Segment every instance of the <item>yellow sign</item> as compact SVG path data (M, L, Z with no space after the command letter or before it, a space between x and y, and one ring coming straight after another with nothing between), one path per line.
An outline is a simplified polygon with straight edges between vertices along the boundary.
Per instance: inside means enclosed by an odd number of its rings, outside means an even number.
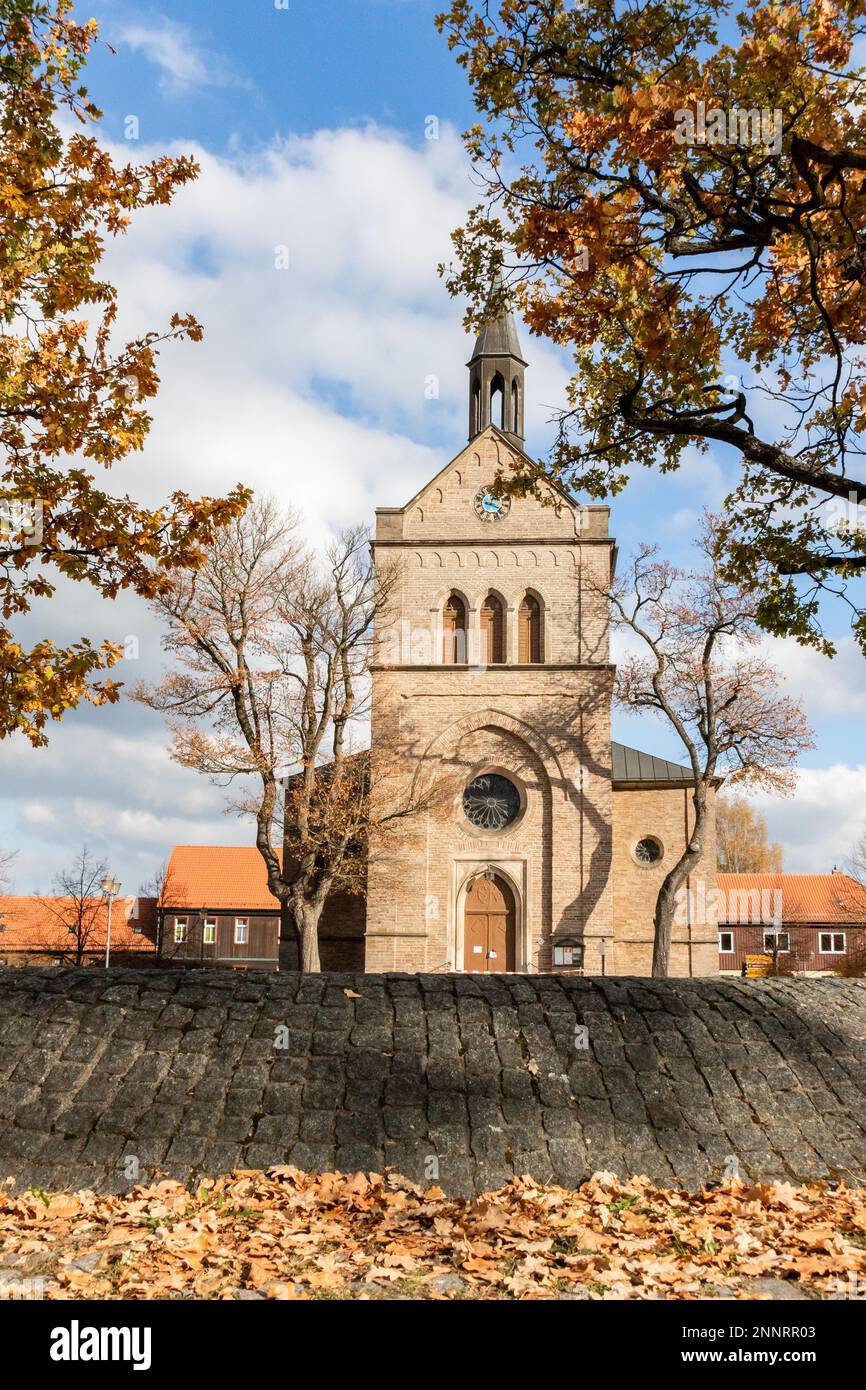
M770 973L772 966L772 956L765 954L746 955L744 959L746 968L745 973L745 978L758 978L765 977Z

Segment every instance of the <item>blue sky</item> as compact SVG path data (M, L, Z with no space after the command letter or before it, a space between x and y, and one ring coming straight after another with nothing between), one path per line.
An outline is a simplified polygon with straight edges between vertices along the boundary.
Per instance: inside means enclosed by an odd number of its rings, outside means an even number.
M86 82L105 115L103 135L119 159L192 151L202 165L202 178L170 207L140 215L128 237L110 247L106 266L121 295L120 332L127 336L157 326L175 309L195 312L206 328L204 344L173 347L162 358L163 384L146 453L121 466L111 484L154 503L178 485L194 494L215 493L241 479L303 509L310 535L322 540L333 526L371 520L374 506L402 504L465 443L467 341L461 326L461 307L450 301L435 269L474 194L458 133L475 118L464 76L434 29L432 0L310 0L176 0L160 9L121 0L93 0L77 14L95 14L105 42L88 65ZM49 891L52 876L84 841L108 860L128 891L136 891L176 842L241 843L250 829L226 810L224 793L169 762L161 719L126 702L107 710L82 709L53 731L50 749L34 753L25 743L0 747L0 843L18 849L16 891ZM816 748L803 758L799 795L790 801L760 801L792 870L826 870L844 859L866 816L866 682L840 612L832 621L842 640L834 664L785 642L768 644L791 692L802 696L817 732ZM721 453L690 460L677 476L642 473L613 505L612 528L625 554L644 539L683 562L702 508L724 497L734 466ZM137 642L138 658L124 664L123 679L154 678L160 670L159 629L140 601L127 594L110 607L78 586L35 614L29 631L70 641L81 633ZM568 359L523 331L529 449L542 453L552 440L551 413L563 401ZM672 758L683 757L665 725L616 719L615 736ZM430 374L440 378L439 399L428 400L424 387ZM430 115L439 121L438 139L428 140ZM286 252L287 271L276 270L276 252Z

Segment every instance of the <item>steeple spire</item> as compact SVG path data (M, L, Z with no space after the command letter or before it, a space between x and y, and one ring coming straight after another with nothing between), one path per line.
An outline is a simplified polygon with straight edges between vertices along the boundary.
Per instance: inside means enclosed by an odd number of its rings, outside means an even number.
M488 310L468 366L470 375L469 432L470 441L491 423L499 428L522 449L524 442L524 375L527 364L522 357L514 316L504 305L505 285L501 270L496 274L488 303Z

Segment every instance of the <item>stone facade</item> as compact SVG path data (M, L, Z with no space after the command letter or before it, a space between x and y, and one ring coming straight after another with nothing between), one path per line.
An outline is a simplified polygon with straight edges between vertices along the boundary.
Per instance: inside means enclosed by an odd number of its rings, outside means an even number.
M602 950L612 936L610 726L611 671L606 610L586 580L590 572L603 581L610 571L613 546L606 507L579 508L550 488L546 500L520 499L502 519L479 517L475 501L512 462L514 447L495 427L488 427L405 508L378 511L374 553L378 569L393 576L392 603L380 627L373 676L373 781L383 799L426 807L371 844L368 884L366 969L371 970L463 970L462 913L468 885L491 864L507 883L517 903L516 970L550 969L553 941L566 938L583 942L586 969L600 971ZM520 815L505 830L474 828L463 813L462 791L477 776L493 771L508 778L520 793ZM541 609L543 662L518 662L518 608L529 593ZM489 593L498 597L504 610L504 664L487 665L482 647L479 613ZM443 612L450 595L458 595L466 610L466 662L443 662Z
M682 850L693 816L687 786L613 781L608 613L594 581L606 582L615 556L607 506L579 507L549 486L546 499L515 499L506 514L492 521L479 516L477 501L513 462L517 447L495 427L488 427L405 507L378 510L374 561L392 587L390 605L379 628L373 676L373 779L384 812L391 805L421 807L370 844L365 965L369 971L472 969L464 951L464 909L473 880L491 867L510 889L516 904L515 970L527 972L582 968L586 973L650 973L654 905L659 882ZM674 933L670 967L675 975L708 974L718 970L717 939L698 884L715 880L714 832ZM503 830L475 828L464 815L463 793L476 777L491 773L506 777L520 792L520 815ZM520 661L519 607L528 593L541 607L541 662ZM500 600L504 616L503 664L488 664L480 612L491 593ZM456 595L466 613L465 660L455 663L443 629L445 606ZM660 844L660 859L648 865L635 858L635 845L649 834ZM568 957L557 946L573 946Z
M653 944L653 912L659 886L683 850L695 821L689 786L659 786L635 787L614 785L612 873L615 921L615 942L613 972L619 975L650 975ZM715 850L715 807L712 795L710 801L710 827L706 849L696 872L689 877L682 909L675 918L670 955L670 974L676 976L708 975L718 973L718 942L715 918L716 855ZM648 833L658 840L663 852L661 858L653 864L642 863L635 855L635 847Z

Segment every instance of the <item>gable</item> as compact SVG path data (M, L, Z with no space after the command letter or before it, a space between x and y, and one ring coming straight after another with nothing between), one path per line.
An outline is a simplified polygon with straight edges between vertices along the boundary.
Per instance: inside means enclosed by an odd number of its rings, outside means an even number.
M480 493L490 487L498 471L508 472L521 457L520 450L493 427L488 427L469 444L402 508L382 509L378 512L377 538L435 542L468 540L507 544L509 540L528 539L574 541L580 534L583 509L548 482L540 485L551 506L534 497L512 498L508 514L496 520L486 520L476 514L475 501Z

